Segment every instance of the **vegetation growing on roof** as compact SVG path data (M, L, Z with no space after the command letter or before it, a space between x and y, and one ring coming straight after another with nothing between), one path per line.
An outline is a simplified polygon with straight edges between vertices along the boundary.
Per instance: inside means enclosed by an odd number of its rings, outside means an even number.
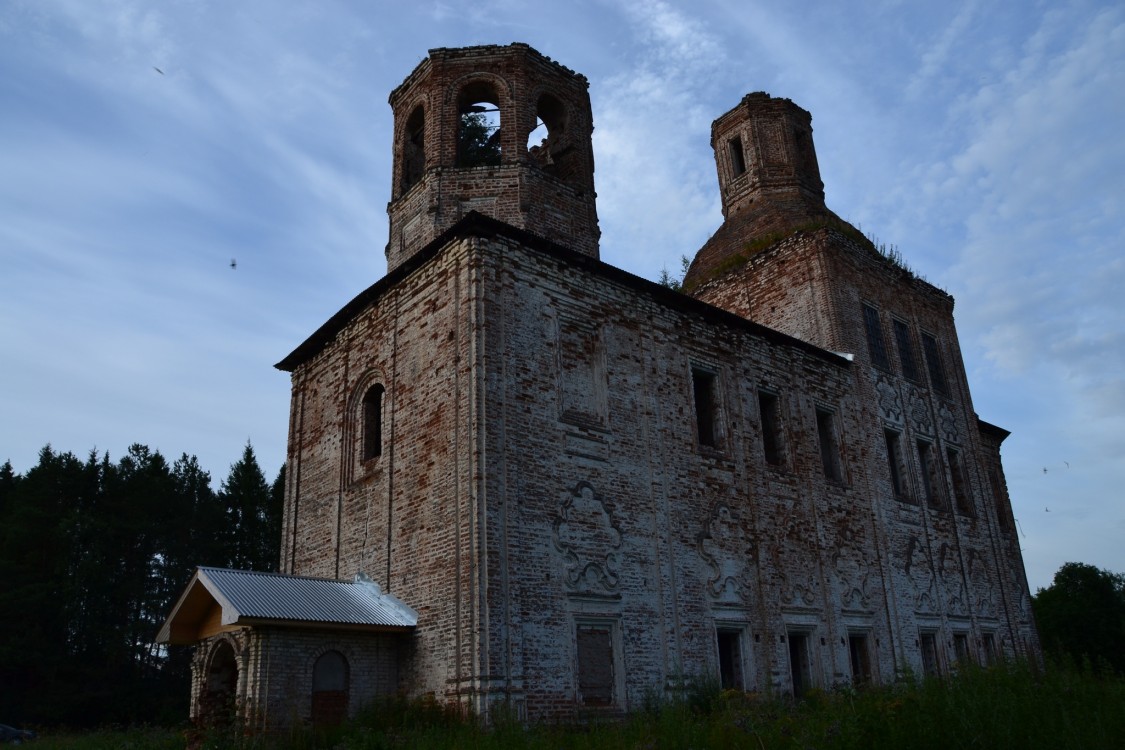
M658 283L668 288L678 292L683 291L683 282L692 261L685 255L681 255L681 268L678 276L674 276L668 272L666 267L662 268L661 274Z
M833 218L825 218L800 224L785 230L771 232L743 243L740 251L725 258L717 264L708 277L694 282L683 291L690 291L742 267L758 254L800 234L814 232L825 228L835 230L869 251L887 265L912 280L916 279L945 292L912 269L896 245L883 243L873 234L866 234L846 221Z

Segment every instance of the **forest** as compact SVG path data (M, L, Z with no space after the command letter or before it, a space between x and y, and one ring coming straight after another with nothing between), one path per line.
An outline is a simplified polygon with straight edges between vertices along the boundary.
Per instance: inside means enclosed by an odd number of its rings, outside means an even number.
M92 451L85 459L44 446L35 467L16 475L9 461L0 467L0 676L0 721L5 723L80 727L147 723L168 725L184 721L188 710L191 649L155 645L155 635L198 564L270 571L278 568L284 468L268 483L249 442L217 490L195 457L186 454L170 464L161 453L134 443L118 461Z

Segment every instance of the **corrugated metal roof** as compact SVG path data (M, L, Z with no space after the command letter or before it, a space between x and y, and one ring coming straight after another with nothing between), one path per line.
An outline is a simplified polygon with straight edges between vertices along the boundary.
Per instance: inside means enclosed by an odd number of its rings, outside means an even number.
M280 620L407 628L417 626L417 612L393 596L380 591L378 585L360 577L354 582L208 567L199 567L198 578L223 606L224 625L247 619Z

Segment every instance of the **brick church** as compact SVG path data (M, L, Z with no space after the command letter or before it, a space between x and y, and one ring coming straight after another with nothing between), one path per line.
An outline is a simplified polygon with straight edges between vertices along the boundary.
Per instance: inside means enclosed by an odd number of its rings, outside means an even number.
M199 568L159 635L164 642L196 645L191 714L199 720L225 707L261 727L337 721L384 692L433 697L483 715L498 706L534 721L630 711L651 695L673 696L689 680L706 679L728 688L785 693L951 672L958 663L1035 655L1039 646L999 451L1007 432L976 416L958 344L951 296L912 274L825 206L808 112L788 100L752 93L715 121L711 130L725 221L695 256L678 292L601 262L587 79L522 44L433 50L392 94L394 143L386 275L345 305L276 366L292 378L286 498L280 574ZM465 131L473 123L488 136L471 154Z

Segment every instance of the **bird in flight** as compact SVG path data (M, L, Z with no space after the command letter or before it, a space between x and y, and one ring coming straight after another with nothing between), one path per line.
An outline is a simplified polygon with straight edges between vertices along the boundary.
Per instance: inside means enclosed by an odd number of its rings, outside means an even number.
M159 67L153 66L153 69L162 76L166 74L162 71Z
M233 270L237 268L237 264L236 260L232 258L230 262L230 268Z

